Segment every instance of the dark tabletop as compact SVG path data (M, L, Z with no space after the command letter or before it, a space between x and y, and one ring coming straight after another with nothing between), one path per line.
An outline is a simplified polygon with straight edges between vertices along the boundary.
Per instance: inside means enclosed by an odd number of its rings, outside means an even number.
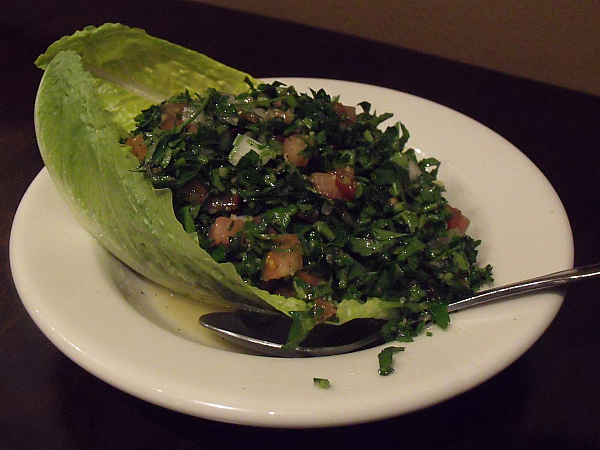
M335 428L299 430L264 429L215 422L184 415L156 406L122 392L92 376L59 352L39 331L21 304L12 280L8 257L10 229L16 208L27 187L43 166L36 144L33 123L33 102L42 73L32 62L50 43L87 25L117 22L146 29L149 33L198 51L258 77L301 76L353 80L400 90L438 102L474 118L505 137L527 155L549 179L563 201L573 229L576 266L600 262L600 98L452 62L348 36L186 2L165 0L85 2L11 0L0 7L0 183L1 242L0 321L0 448L262 448L504 448L600 448L600 328L596 321L600 315L600 281L589 281L570 287L564 304L551 326L533 347L507 369L471 391L423 411L370 424Z

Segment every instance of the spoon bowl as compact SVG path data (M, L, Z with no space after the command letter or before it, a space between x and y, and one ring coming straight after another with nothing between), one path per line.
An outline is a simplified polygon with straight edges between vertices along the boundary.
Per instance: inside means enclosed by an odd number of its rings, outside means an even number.
M250 311L241 309L233 312L220 312L205 314L198 319L201 325L238 344L265 355L283 357L298 357L327 356L352 352L385 343L380 330L385 321L370 319L355 319L343 325L320 324L314 328L300 346L293 348L285 347L292 319L281 313L254 309ZM448 304L448 312L451 313L503 298L512 297L516 295L554 287L582 280L600 276L600 263L587 266L570 269L483 291L464 299Z
M385 321L370 319L356 319L342 325L320 324L314 328L300 346L293 348L284 347L292 324L292 319L287 315L277 312L238 309L232 312L216 312L203 315L199 320L200 324L227 339L247 348L266 355L284 357L298 357L327 356L350 352L373 346L384 342L379 331Z

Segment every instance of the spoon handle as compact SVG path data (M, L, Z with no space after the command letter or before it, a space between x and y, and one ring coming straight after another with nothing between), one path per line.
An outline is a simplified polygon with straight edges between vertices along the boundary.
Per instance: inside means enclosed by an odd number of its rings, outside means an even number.
M448 304L448 312L452 312L494 300L500 297L506 297L516 295L521 293L533 291L557 286L588 278L592 278L600 276L600 264L593 264L591 265L569 269L515 283L483 291L473 296Z

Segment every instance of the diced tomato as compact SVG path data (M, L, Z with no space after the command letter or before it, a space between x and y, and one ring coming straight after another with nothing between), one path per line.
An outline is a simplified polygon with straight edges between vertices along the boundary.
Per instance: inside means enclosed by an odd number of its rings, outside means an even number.
M125 144L132 148L131 153L138 158L139 162L143 162L147 154L147 146L144 141L143 135L140 134L135 136L130 135L126 141Z
M357 186L354 176L354 170L350 167L346 167L341 169L337 169L326 173L318 172L313 173L310 178L313 185L321 195L329 199L335 200L335 199L351 201L354 200Z
M447 221L447 229L454 229L458 230L461 234L465 233L471 221L465 216L464 216L460 210L456 208L450 207L452 213L452 217Z
M315 300L315 322L320 323L324 322L329 318L336 314L336 309L335 305L331 302L319 298Z
M191 123L186 126L186 131L193 134L193 133L197 133L199 129L199 127L198 123L194 122Z
M318 192L321 195L329 199L344 199L336 184L334 174L331 172L324 173L322 172L313 172L310 177L311 182Z
M340 103L334 103L333 105L336 112L339 116L346 119L352 123L356 122L357 117L356 114L356 108L354 107L344 105Z
M307 285L311 286L315 286L319 284L320 283L324 282L324 279L317 276L313 274L311 274L303 270L299 270L294 274L296 275L304 281Z
M178 125L182 123L182 116L185 104L181 103L173 103L169 102L162 105L161 108L162 113L161 116L161 122L160 129L171 129Z
M222 244L225 246L229 246L231 237L233 237L238 233L243 231L245 221L241 219L234 219L222 216L218 217L209 230L208 237L213 241L212 246L216 246Z
M336 186L340 192L343 198L348 201L353 201L356 193L357 185L354 175L354 171L351 167L347 166L347 167L333 171Z
M200 180L196 179L192 179L181 189L180 194L184 201L193 206L199 205L203 204L206 199L208 194L208 190Z
M305 167L309 164L309 159L303 156L301 153L307 146L306 142L304 138L298 135L292 135L284 140L283 145L283 155L286 161L290 162L289 163L299 167Z
M262 277L263 281L267 281L281 278L292 275L297 271L302 268L303 264L302 252L300 242L295 234L284 234L273 238L275 249L271 251L267 254L265 264L263 268Z

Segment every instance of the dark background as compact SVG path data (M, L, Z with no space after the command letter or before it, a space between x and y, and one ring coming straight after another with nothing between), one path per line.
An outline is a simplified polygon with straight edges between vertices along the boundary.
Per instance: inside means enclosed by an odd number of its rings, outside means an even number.
M33 125L33 103L42 72L32 64L51 42L86 26L115 21L144 29L150 34L189 47L257 77L300 76L343 79L383 86L421 96L459 111L490 127L522 150L546 175L563 201L573 227L576 266L600 262L600 98L521 79L348 36L183 1L118 1L91 2L26 0L19 3L12 0L0 6L0 207L1 218L0 345L0 448L170 448L420 448L600 448L600 342L597 321L600 311L600 281L591 281L572 286L555 321L537 343L510 367L475 389L427 410L370 424L336 428L308 430L265 429L219 423L182 415L139 400L98 380L65 357L39 331L22 306L11 279L8 257L10 225L22 194L43 165L37 149Z

